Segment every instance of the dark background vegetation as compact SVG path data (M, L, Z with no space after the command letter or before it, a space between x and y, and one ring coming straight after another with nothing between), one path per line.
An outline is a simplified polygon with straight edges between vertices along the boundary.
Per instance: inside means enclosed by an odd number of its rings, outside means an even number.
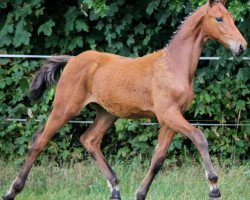
M200 5L206 1L166 0L153 0L149 1L141 0L131 1L119 0L115 1L95 0L57 0L53 1L43 0L5 0L0 2L0 53L7 54L65 54L76 55L84 50L93 49L134 57L139 56L155 51L164 47L185 16L196 9ZM220 45L214 42L208 42L203 51L202 56L222 56L220 61L200 61L195 80L196 97L190 109L186 114L186 118L190 120L212 120L206 122L249 124L250 114L250 62L239 59L225 60L232 56L230 52ZM28 88L33 74L42 64L44 60L26 59L4 59L0 58L0 156L5 159L10 160L24 156L32 140L32 136L46 119L51 109L54 93L54 87L47 91L41 102L35 103L30 102L28 98ZM143 126L138 124L142 122L154 122L154 120L145 119L137 120L128 120L120 119L109 132L103 143L103 149L108 158L127 159L138 155L143 158L150 156L156 143L159 126ZM220 160L227 158L241 161L249 159L250 135L250 126L239 126L237 127L214 127L202 128L209 141L211 154ZM87 155L78 141L79 136L89 125L80 125L68 124L54 137L46 151L46 155L41 157L40 160L51 159L61 162L71 160L76 161L80 160ZM228 8L235 16L237 25L248 41L250 41L250 2L246 0L233 0L228 2ZM178 134L170 148L170 158L174 162L184 157L198 158L196 150L189 140ZM6 122L3 118L28 118L28 109L31 109L34 117L25 122ZM78 119L85 120L92 120L95 114L87 107ZM250 56L249 48L245 55ZM39 124L35 119L44 121Z

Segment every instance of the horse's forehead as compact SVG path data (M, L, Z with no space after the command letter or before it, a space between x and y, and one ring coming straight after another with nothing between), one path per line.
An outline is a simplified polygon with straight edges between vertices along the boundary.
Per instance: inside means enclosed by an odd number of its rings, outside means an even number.
M213 16L227 16L232 17L232 16L226 8L221 4L217 4L213 6L210 8L209 14Z

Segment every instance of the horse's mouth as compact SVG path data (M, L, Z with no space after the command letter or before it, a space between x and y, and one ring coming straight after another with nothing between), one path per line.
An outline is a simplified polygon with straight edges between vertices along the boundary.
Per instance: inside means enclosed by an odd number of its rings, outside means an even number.
M231 47L229 47L231 50L234 56L239 57L240 56L245 52L246 48L247 47L244 48L242 44L237 42L235 42L229 45Z

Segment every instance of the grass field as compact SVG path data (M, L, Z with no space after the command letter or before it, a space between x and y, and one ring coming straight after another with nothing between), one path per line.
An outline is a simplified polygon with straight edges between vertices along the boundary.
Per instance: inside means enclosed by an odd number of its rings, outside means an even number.
M84 162L75 164L70 167L58 167L54 164L49 164L46 166L35 166L32 170L27 181L25 189L15 200L108 200L110 194L106 182L98 168L89 160ZM209 188L204 176L204 172L202 167L199 163L192 164L188 163L180 167L174 167L170 168L164 167L154 181L148 195L148 200L208 200L208 196ZM250 164L246 164L242 166L232 167L221 167L215 164L220 180L220 188L223 196L222 200L250 200ZM121 195L123 200L134 200L134 194L138 187L146 172L146 168L141 166L139 162L131 161L132 162L114 164L113 166L120 178ZM15 177L19 168L13 164L7 164L0 161L0 193L3 194L7 191L11 183Z

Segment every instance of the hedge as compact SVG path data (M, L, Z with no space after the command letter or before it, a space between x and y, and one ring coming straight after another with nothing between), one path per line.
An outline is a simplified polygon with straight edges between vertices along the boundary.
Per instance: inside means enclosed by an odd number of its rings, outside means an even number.
M52 1L44 0L14 1L10 0L0 1L1 18L0 23L0 53L17 54L65 54L76 55L85 50L92 49L133 57L144 55L164 47L180 23L182 19L205 1L163 0L155 0L147 1L143 0L133 1L77 0L79 1L59 0ZM227 60L232 54L219 44L214 42L208 42L202 53L203 56L221 56L220 61L200 61L195 80L195 87L196 97L186 115L186 119L205 120L221 123L249 123L250 115L250 62L239 59ZM45 60L25 59L6 59L0 58L0 64L0 148L1 156L7 159L15 159L26 155L28 147L31 143L33 134L46 120L51 110L55 87L48 90L40 103L29 102L28 89L33 74L42 64ZM155 120L146 119L134 120L119 119L104 139L103 146L103 152L111 158L129 158L136 155L147 156L151 155L155 146L159 128L158 126L142 126L139 122L155 122ZM250 139L250 126L239 126L237 127L201 127L209 141L211 154L220 158L235 158L243 160L249 159ZM54 137L46 151L46 156L39 159L54 159L58 161L80 160L87 155L79 143L78 138L89 125L68 124ZM250 2L246 0L237 0L228 2L228 7L237 20L237 26L249 42L250 36ZM197 151L188 139L183 138L179 133L170 147L170 154L174 160L179 155L196 157ZM86 120L92 120L95 114L88 106L77 119ZM4 118L29 118L28 113L32 112L33 117L25 122L6 122ZM250 52L248 48L246 55L250 56ZM36 119L43 120L39 124Z

